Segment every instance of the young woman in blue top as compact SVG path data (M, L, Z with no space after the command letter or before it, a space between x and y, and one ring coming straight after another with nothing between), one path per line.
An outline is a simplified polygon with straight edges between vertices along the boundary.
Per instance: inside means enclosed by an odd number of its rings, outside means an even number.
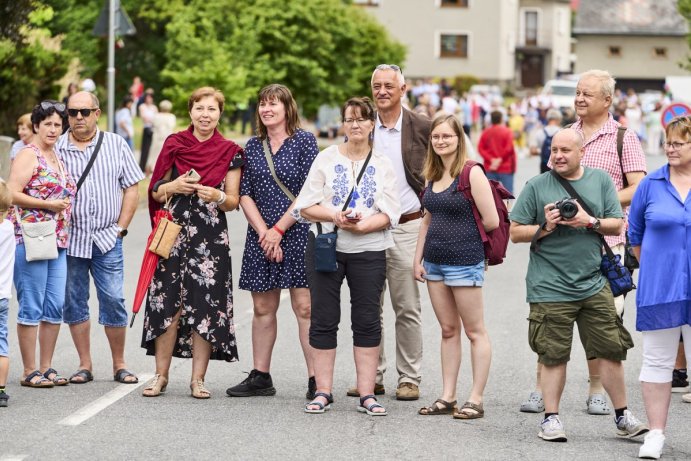
M629 239L640 264L640 272L636 298L637 310L637 329L643 333L643 361L640 376L643 397L650 428L644 444L640 449L639 457L659 458L665 439L664 433L670 400L672 374L681 333L683 337L687 361L691 358L691 255L688 250L691 245L691 234L688 230L691 212L691 116L676 117L667 125L665 150L668 160L668 164L653 172L641 181L632 200L629 217Z
M458 189L459 176L467 159L466 147L461 125L454 116L444 115L434 119L423 173L428 182L423 199L423 205L427 212L422 219L414 261L414 274L417 281L428 282L428 289L434 310L441 328L441 353L443 384L442 396L428 407L418 410L421 415L453 414L456 419L475 419L483 416L483 392L487 381L491 359L491 345L484 325L482 289L485 267L483 244L474 218L471 204ZM474 166L470 173L471 192L486 231L490 231L498 227L499 221L489 182L479 166ZM461 326L471 343L471 357L473 376L473 386L469 397L460 410L456 408L456 388L461 359Z

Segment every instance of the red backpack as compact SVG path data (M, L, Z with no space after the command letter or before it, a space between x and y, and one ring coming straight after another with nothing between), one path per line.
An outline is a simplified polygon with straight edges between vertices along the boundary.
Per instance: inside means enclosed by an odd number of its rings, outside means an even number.
M499 181L489 179L493 197L499 218L499 226L495 229L489 232L485 231L477 208L471 192L470 180L469 180L471 168L476 165L481 166L483 173L485 172L483 165L471 160L467 160L459 176L458 190L462 192L471 204L471 206L478 229L483 242L485 257L489 265L497 265L502 263L506 255L509 239L509 231L510 223L508 210L504 200L513 199L515 198Z

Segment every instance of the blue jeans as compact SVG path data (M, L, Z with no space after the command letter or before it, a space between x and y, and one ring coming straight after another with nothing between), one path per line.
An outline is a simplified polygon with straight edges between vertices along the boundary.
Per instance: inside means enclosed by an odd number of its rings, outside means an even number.
M507 190L513 194L513 190L514 174L499 173L493 172L487 172L486 175L488 179L493 179L498 181L502 183L502 184Z
M117 237L115 247L103 254L94 243L91 258L67 256L67 285L64 314L64 322L68 324L76 324L90 320L88 304L90 283L89 272L93 276L99 303L99 323L108 327L125 327L127 323L127 312L125 306L123 292L124 268L122 246L122 239Z
M455 286L462 287L481 287L484 281L485 263L483 261L475 265L462 266L437 264L424 261L423 264L426 274L425 279L431 281L443 281L445 285L453 287Z
M8 322L9 300L5 298L0 300L0 356L5 357L9 357L8 334Z
M26 262L25 247L23 243L16 246L14 272L13 276L19 305L17 323L22 325L37 326L41 322L46 322L59 325L62 321L65 296L66 272L66 249L58 249L58 259Z

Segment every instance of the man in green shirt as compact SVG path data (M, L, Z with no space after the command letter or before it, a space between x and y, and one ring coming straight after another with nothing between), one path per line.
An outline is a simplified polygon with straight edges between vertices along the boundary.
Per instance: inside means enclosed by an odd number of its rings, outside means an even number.
M565 384L566 366L570 356L574 322L578 324L580 337L588 359L601 358L600 372L604 386L615 408L617 436L634 437L647 432L648 428L634 417L628 409L622 362L634 342L615 312L613 297L608 282L600 272L601 242L599 235L619 235L623 225L623 215L612 180L606 172L582 166L581 161L584 154L582 136L573 129L564 129L554 135L551 148L553 171L571 184L596 216L590 216L576 201L577 213L569 218L564 217L554 203L568 197L568 193L550 171L529 180L511 210L511 238L514 243L531 242L536 235L538 248L530 253L530 260L526 277L527 300L530 304L529 327L529 343L543 366L541 379L545 408L545 418L542 422L539 437L548 441L566 441L566 435L558 415L560 398Z

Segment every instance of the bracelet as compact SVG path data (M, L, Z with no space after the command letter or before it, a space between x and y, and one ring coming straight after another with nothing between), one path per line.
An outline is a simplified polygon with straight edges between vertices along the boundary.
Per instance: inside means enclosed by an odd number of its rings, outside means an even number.
M281 230L277 225L275 225L271 228L273 229L277 232L282 236L284 236L285 232L286 231Z
M220 195L221 194L219 198L216 202L218 205L221 205L226 201L227 197L227 196L224 191L220 191Z
M541 227L541 229L548 233L551 233L555 231L556 229L556 227L550 230L548 230L546 226L547 226L547 222L545 222Z

